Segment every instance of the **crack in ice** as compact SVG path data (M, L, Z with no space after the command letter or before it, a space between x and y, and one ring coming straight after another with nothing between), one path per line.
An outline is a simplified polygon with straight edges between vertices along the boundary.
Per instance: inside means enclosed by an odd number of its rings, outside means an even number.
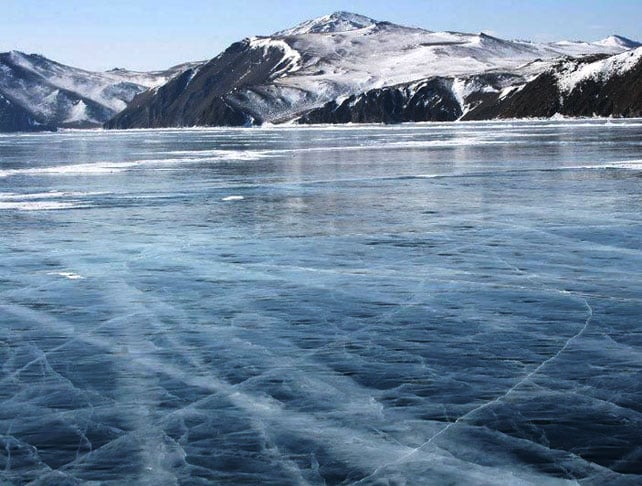
M554 291L561 294L570 295L581 300L587 311L587 316L583 325L579 331L565 341L562 347L552 356L542 362L501 395L474 408L456 419L434 434L427 440L403 456L395 460L377 467L372 473L358 481L356 484L362 483L368 479L376 475L382 470L390 466L404 463L419 452L432 445L437 439L445 434L452 428L468 419L480 411L499 403L507 398L539 372L566 351L571 344L583 335L589 326L593 318L594 313L593 309L586 298L573 292L549 287L539 284L541 288ZM525 275L528 280L533 282L532 277L526 274L522 270L507 262L499 256L494 255L507 266L520 273Z

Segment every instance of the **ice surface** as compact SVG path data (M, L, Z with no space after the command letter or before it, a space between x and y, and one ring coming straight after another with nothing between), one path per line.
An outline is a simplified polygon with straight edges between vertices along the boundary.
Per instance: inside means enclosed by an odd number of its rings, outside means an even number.
M640 438L642 434L642 344L638 327L642 306L641 120L555 120L385 126L84 132L0 136L0 390L0 482L58 484L101 482L105 484L640 484ZM53 210L23 211L19 204L73 204Z
M152 170L163 170L168 165L183 165L234 161L256 160L276 155L263 151L229 150L207 150L202 153L195 151L192 157L166 157L177 152L168 151L160 155L165 157L156 159L142 159L123 162L107 161L97 161L90 163L84 163L56 165L51 165L36 167L0 169L0 178L19 175L68 175L72 176L94 174L109 174L117 172L147 169ZM186 155L184 151L177 154Z

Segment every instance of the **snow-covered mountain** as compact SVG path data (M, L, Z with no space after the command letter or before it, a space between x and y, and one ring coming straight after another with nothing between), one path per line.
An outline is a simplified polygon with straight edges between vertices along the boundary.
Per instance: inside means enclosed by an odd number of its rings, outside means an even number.
M339 11L331 14L304 22L292 28L277 32L272 36L280 37L309 34L314 33L323 33L342 32L362 29L376 24L376 21L368 17L353 13L343 11Z
M596 43L598 45L610 47L615 47L627 49L634 49L642 46L642 44L636 41L617 35L612 35Z
M543 43L500 39L483 33L436 32L379 21L350 12L336 12L267 36L248 38L234 44L208 62L184 64L165 71L142 73L118 69L97 73L62 65L38 55L13 52L0 54L0 131L53 129L59 127L83 128L104 125L110 128L233 125L289 122L398 121L471 118L486 116L534 116L551 110L538 104L537 96L519 110L506 108L508 100L516 100L538 82L543 88L543 79L551 79L546 94L555 93L561 101L574 90L568 87L581 78L583 87L593 79L598 85L616 71L621 77L636 67L635 57L625 57L640 48L640 43L615 35L596 42L570 41ZM636 111L621 107L611 113L605 108L594 112L625 116ZM616 96L614 81L610 83L610 96ZM620 91L633 90L619 83ZM589 107L597 102L586 99Z
M337 12L264 37L253 37L237 42L199 69L184 73L161 87L138 96L126 109L106 125L113 128L211 125L242 125L316 119L305 115L333 103L338 106L346 100L373 91L403 86L407 94L428 85L435 89L434 96L452 98L458 106L448 117L462 116L484 97L525 84L563 59L591 55L617 55L637 46L635 42L616 36L597 42L574 42L540 43L504 40L481 33L436 32L379 21L347 12ZM417 108L413 119L432 118ZM438 87L429 80L442 79Z
M558 114L571 117L589 116L642 117L642 46L613 56L590 56L577 59L563 59L526 83L516 86L511 92L491 103L479 107L477 111L471 111L469 118L505 118L534 116L543 117L550 117Z
M0 54L0 96L4 103L3 109L0 109L0 127L5 131L12 130L30 130L61 127L86 127L99 126L125 108L134 96L150 88L164 84L177 74L192 66L180 65L166 71L145 73L116 69L106 72L91 72L63 65L36 54L29 54L13 51Z

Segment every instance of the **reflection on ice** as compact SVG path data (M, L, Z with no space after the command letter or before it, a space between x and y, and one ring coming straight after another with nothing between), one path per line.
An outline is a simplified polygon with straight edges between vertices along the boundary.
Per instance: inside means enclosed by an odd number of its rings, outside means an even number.
M641 479L639 440L642 430L639 319L642 304L639 141L642 125L637 121L564 123L556 122L314 129L208 130L65 133L0 140L2 154L0 272L0 482L48 484L99 482L118 484L638 484ZM55 172L61 166L104 166L106 161L125 170L70 176ZM74 204L54 211L21 211L19 204ZM255 158L234 160L216 151L263 154ZM381 150L340 150L363 143ZM504 144L475 143L496 138ZM408 141L403 151L391 147Z

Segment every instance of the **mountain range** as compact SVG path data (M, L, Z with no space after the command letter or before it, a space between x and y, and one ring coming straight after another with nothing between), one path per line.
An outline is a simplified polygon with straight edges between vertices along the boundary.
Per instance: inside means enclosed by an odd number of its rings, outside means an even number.
M32 130L65 127L149 128L203 126L246 126L270 123L301 123L394 122L414 121L564 116L642 116L642 44L616 35L597 42L568 41L547 43L500 39L483 33L436 32L379 21L348 12L336 12L266 36L247 38L235 43L209 61L183 64L162 72L140 73L123 70L96 73L64 66L37 55L15 52L0 54L0 130Z
M176 75L196 64L190 63L177 66L164 71L152 72L135 72L122 69L115 69L105 72L92 72L63 65L36 54L29 54L13 51L6 53L0 53L0 131L24 131L45 130L59 128L90 128L101 127L105 122L124 109L135 96L151 88L163 85Z

